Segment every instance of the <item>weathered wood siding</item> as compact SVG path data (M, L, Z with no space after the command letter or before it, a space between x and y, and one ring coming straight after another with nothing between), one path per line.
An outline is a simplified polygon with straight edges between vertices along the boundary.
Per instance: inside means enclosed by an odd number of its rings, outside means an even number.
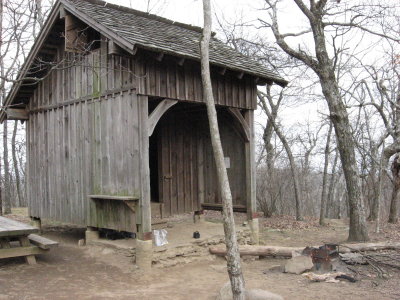
M199 62L186 60L181 67L175 58L166 56L161 62L157 61L154 55L140 50L136 56L125 56L107 55L107 42L101 42L101 47L86 55L64 52L63 47L59 46L56 62L61 62L53 71L40 82L33 98L38 102L32 101L29 108L33 109L54 107L69 101L83 97L97 96L107 91L124 88L135 87L138 94L161 97L194 102L203 102ZM216 103L220 105L249 109L256 109L256 86L254 82L254 78L246 75L240 80L228 71L223 76L216 71L212 73L214 95Z
M205 111L193 113L181 112L176 112L172 109L165 115L157 126L160 143L160 153L159 160L160 168L159 179L161 191L160 198L164 208L163 215L170 215L190 212L201 209L201 203L221 204L221 199L217 181L216 170L211 144L208 123ZM233 129L231 115L219 113L219 121L224 154L230 161L230 166L227 170L232 192L233 204L238 205L246 205L245 166L244 143L241 136Z
M134 90L128 90L124 92L109 95L70 105L31 114L27 125L28 141L28 186L30 215L78 224L96 226L130 231L134 231L136 226L135 217L123 203L117 203L105 200L97 200L98 213L89 218L90 210L88 195L95 194L129 196L140 196L140 187L139 164L141 155L139 133L140 126L138 114L139 110L138 100Z
M28 137L28 186L30 216L53 219L77 224L131 231L136 230L136 223L141 223L140 208L135 215L123 203L101 200L89 201L88 195L97 194L149 197L143 170L147 169L147 132L145 127L147 115L147 97L162 97L195 103L203 103L199 64L188 60L180 67L175 58L166 56L160 63L150 52L139 51L134 57L107 55L107 42L101 42L99 48L85 55L64 52L62 44L57 50L58 66L39 82L28 105L30 116L27 127ZM207 121L205 113L194 121L190 118L172 114L168 122L162 122L162 158L169 163L169 173L174 175L169 187L159 186L161 193L168 194L169 202L164 204L165 216L200 209L200 203L220 203ZM213 72L214 93L217 104L248 109L256 108L256 88L253 78L245 76L240 80L228 71L223 75ZM221 129L225 156L230 157L231 167L228 171L233 193L234 204L246 204L244 143L231 126L231 121L223 115Z

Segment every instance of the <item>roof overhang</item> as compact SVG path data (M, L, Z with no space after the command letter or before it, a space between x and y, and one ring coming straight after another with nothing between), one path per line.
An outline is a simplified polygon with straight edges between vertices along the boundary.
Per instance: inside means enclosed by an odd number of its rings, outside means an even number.
M5 108L10 106L14 101L27 74L39 52L56 21L60 18L60 13L62 14L69 13L99 32L108 39L113 42L127 52L133 55L135 54L138 48L153 51L158 51L154 48L148 48L131 42L120 36L105 26L96 21L86 14L80 11L71 3L65 0L58 0L52 9L30 52L23 65L13 85L4 102L3 108L0 112L0 122L2 123L7 117ZM254 82L258 85L263 85L271 83L275 83L283 87L287 85L289 82L281 78L261 78L250 71L245 71L233 68L229 68L230 70L241 73L245 73L258 78L258 82ZM198 61L200 60L195 57L185 56L179 53L164 53L166 54ZM212 65L223 68L226 67L217 63L211 63ZM161 48L159 52L164 52Z

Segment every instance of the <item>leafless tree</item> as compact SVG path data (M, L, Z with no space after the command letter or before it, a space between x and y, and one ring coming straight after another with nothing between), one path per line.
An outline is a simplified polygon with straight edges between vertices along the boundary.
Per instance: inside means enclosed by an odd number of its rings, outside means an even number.
M328 194L328 173L329 161L330 151L331 141L331 137L333 126L331 122L329 124L329 129L327 135L326 144L324 152L324 161L323 178L322 187L321 202L320 211L319 224L323 226L324 225L325 225L326 206Z
M203 0L204 26L200 45L201 59L201 72L203 88L203 93L206 103L210 130L210 134L216 167L218 182L220 187L223 206L223 218L225 237L225 241L227 249L227 268L231 283L233 296L234 300L245 300L245 284L241 268L239 249L237 241L234 218L233 213L232 196L224 160L224 156L220 136L214 98L213 99L209 60L209 46L211 35L211 9L210 0Z
M337 17L339 12L331 10L327 0L316 1L312 0L308 5L301 0L294 0L295 4L303 16L306 17L308 28L298 33L281 33L278 21L278 1L269 0L265 0L269 13L269 21L261 20L262 24L270 28L275 38L278 45L289 55L302 62L315 72L319 79L322 91L330 111L330 118L335 129L338 148L346 181L347 195L350 208L350 217L349 240L360 241L364 241L369 239L359 181L357 163L355 153L355 147L352 135L348 113L340 91L336 67L338 50L335 52L333 58L330 53L328 39L330 38L327 30L331 27L340 26L337 22L328 18L332 12ZM303 48L299 45L297 49L289 44L287 39L291 37L298 37L307 34L311 34L314 44L313 51ZM362 23L358 23L354 26L362 27ZM346 23L341 26L351 25Z
M267 93L258 92L258 98L262 108L266 115L275 132L279 138L284 147L288 157L290 164L292 178L293 182L295 198L296 212L296 220L300 221L303 220L302 211L302 206L301 191L298 172L296 166L295 160L292 152L288 142L285 136L282 132L277 122L276 118L279 106L284 96L283 89L281 92L275 104L271 92L271 85L267 85Z

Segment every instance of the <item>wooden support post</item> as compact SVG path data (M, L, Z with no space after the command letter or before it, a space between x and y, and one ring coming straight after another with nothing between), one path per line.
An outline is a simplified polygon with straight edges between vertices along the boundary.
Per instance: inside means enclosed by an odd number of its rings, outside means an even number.
M39 230L39 234L42 234L42 228L41 219L36 217L31 217L31 225Z
M144 240L152 240L151 231L151 206L150 183L149 156L149 144L148 115L148 96L138 96L140 133L140 169L141 195L139 200L139 204L140 216L141 220L139 226L139 239Z
M138 239L136 241L136 264L142 271L147 272L151 271L152 261L152 240L148 240L146 241Z
M10 249L11 247L8 239L4 238L2 239L0 239L0 244L1 248L6 249Z
M247 214L247 219L252 220L256 211L256 202L255 179L255 163L254 158L255 160L254 153L254 110L247 110L244 117L249 127L250 131L250 140L247 142L245 142L245 155L246 177L246 182Z
M251 241L253 245L259 245L259 220L258 218L254 218L250 220L248 220L248 221L250 229L251 235Z
M201 209L201 205L205 202L205 176L204 171L205 167L204 158L204 149L203 147L204 141L205 140L201 139L198 142L197 148L198 168L197 172L198 192L198 196L200 207Z
M140 191L141 193L139 201L139 212L138 216L140 219L140 224L138 224L138 238L136 241L136 265L142 270L146 272L151 270L152 260L152 238L151 215L150 175L149 164L149 149L148 108L148 96L138 96L140 136L140 157L141 155L140 164Z
M21 247L29 247L31 246L29 240L27 236L20 236L19 239ZM34 255L29 255L25 256L26 261L29 265L33 265L36 264L36 259Z
M85 234L86 244L88 244L93 241L95 241L99 239L99 234L98 229L94 227L90 227L88 226L86 231Z

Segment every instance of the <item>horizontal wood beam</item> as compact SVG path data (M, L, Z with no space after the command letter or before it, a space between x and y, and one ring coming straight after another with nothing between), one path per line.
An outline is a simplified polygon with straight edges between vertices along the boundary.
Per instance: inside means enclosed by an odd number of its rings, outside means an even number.
M114 41L110 40L108 42L108 54L113 55L123 55L124 52L122 48L117 45Z
M214 203L202 203L201 205L203 210L215 210L222 211L223 206L222 204ZM244 205L233 205L233 211L236 212L245 212L247 211L247 207Z
M179 101L173 100L168 100L166 99L159 103L149 116L148 119L148 136L151 136L158 122L163 115L167 110L178 102Z
M243 136L246 142L250 142L251 138L250 128L248 124L243 116L240 112L238 108L235 108L229 107L227 110L233 117Z
M63 6L61 6L59 11L60 17L60 19L64 19L66 17L67 13L67 12Z
M93 199L106 200L123 201L138 201L139 199L139 197L133 196L121 196L103 195L89 195L89 198Z
M7 110L6 108L7 120L28 120L29 118L29 112L25 109L8 108Z
M19 257L24 256L40 254L46 253L49 250L44 250L36 246L30 246L28 247L19 247L4 249L0 249L0 259L5 258Z

